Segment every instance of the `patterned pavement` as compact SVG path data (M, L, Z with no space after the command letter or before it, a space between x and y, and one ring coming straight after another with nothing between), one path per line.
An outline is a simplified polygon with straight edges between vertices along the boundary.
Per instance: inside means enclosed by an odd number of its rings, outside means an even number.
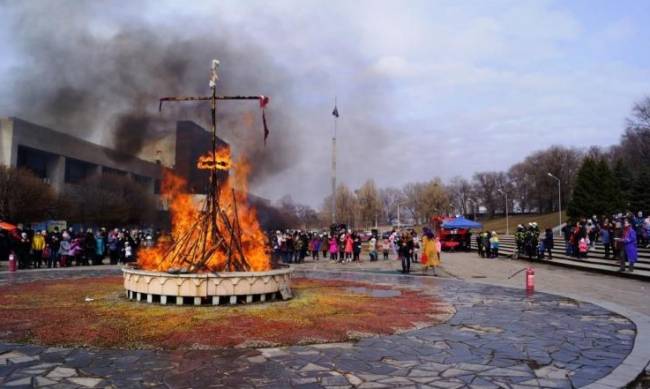
M430 277L407 277L383 274L340 272L298 271L299 276L355 280L373 283L397 284L402 287L419 289L443 299L455 307L456 312L446 323L391 335L365 338L353 343L296 346L261 349L204 350L200 349L180 351L144 350L72 349L0 343L0 386L9 388L36 387L67 388L92 387L139 388L143 387L188 388L226 387L231 388L471 388L573 388L590 384L607 375L622 362L633 348L636 332L634 323L624 317L592 304L543 293L526 296L522 290ZM119 272L116 268L0 274L0 285L44 279L102 276Z

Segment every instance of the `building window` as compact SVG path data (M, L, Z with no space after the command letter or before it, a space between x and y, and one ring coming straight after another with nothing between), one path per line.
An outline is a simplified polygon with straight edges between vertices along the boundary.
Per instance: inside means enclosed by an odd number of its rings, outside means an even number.
M17 167L29 169L31 171L37 176L44 179L48 178L47 169L48 163L56 157L52 154L23 146L18 146Z
M66 158L65 165L65 182L73 184L81 182L91 176L96 170L97 166L93 164L86 162L70 158Z
M102 169L102 173L105 174L111 174L121 176L126 176L127 174L127 172L121 170L103 166Z
M141 185L146 187L150 184L151 180L151 178L144 176L139 175L137 174L133 174L133 177L134 181Z

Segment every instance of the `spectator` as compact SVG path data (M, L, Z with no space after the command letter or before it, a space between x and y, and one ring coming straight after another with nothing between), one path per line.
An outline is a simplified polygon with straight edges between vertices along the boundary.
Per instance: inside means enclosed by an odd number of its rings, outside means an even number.
M611 234L609 222L606 218L605 221L601 227L600 228L600 239L604 247L605 253L604 255L605 259L609 259L610 255L611 241Z
M312 256L313 260L319 260L320 239L318 235L314 234L310 242L310 249Z
M72 238L71 237L70 250L70 259L67 264L67 266L71 266L72 262L73 259L74 261L77 266L81 264L81 259L83 251L80 238L76 237Z
M320 244L320 248L322 255L323 259L327 259L327 255L329 248L329 236L326 234L322 234L320 238L321 242Z
M31 246L32 252L32 262L35 268L41 268L43 260L43 252L45 248L46 244L44 235L42 233L37 231L34 235Z
M498 258L499 252L498 254L499 248L499 238L496 232L497 231L492 231L490 239L489 238L490 256L492 258Z
M484 248L484 257L489 258L491 257L490 235L490 233L484 230L481 234L481 241Z
M94 262L96 251L96 241L92 231L92 229L88 228L85 235L83 238L82 252L81 256L83 265L87 266L87 265L95 263Z
M98 265L103 264L103 259L105 256L105 247L106 247L105 243L104 236L101 232L97 232L94 237L95 243L95 248L93 264Z
M59 262L60 252L60 248L61 236L59 232L58 227L55 227L51 233L47 235L47 239L48 245L50 249L50 254L47 260L47 264L48 268L55 268Z
M438 275L436 269L440 264L440 253L437 242L432 231L428 228L426 226L423 230L422 243L422 253L423 271L426 275L428 268L432 268L434 277Z
M360 259L360 255L362 248L362 244L361 239L358 233L354 233L353 235L352 233L353 254L353 261L361 261Z
M383 258L384 260L388 260L389 258L389 251L391 247L391 243L389 239L390 238L384 238L382 242L382 248Z
M588 237L584 236L580 238L578 245L578 251L579 253L578 258L587 258L587 254L589 249L589 242Z
M420 241L418 236L414 229L410 231L410 232L413 239L413 243L414 247L413 252L412 261L417 262L418 258L418 255L420 247Z
M69 233L65 230L62 235L62 239L59 246L59 267L67 267L69 259L72 255L70 237Z
M398 246L398 251L402 266L402 273L408 274L410 271L411 257L413 253L413 241L411 237L408 232L403 232L397 244Z
M108 251L110 259L110 264L115 265L118 263L120 254L120 244L118 236L119 231L116 227L108 236Z
M369 241L369 253L370 261L374 261L373 262L378 260L377 245L377 240L375 236L376 235L372 235L370 240Z
M336 261L337 261L338 252L339 252L338 244L337 239L335 235L331 235L329 242L329 248L330 256L331 260Z
M623 254L620 261L620 267L619 271L625 271L625 262L628 262L629 271L632 272L634 271L634 265L637 260L637 239L636 232L630 221L626 219L624 222L623 239L622 237L623 249Z
M129 241L125 241L124 248L124 259L125 263L128 263L133 262L134 259L133 248L130 242Z
M299 234L299 238L301 241L301 246L299 259L300 263L304 262L305 259L309 250L309 238L307 234L308 233L303 232Z
M549 260L552 260L552 250L554 247L554 242L553 231L549 228L548 227L545 231L545 236L543 240L544 250L549 253L548 254ZM544 252L542 252L542 259L544 256Z
M347 234L345 234L344 243L345 259L348 261L346 262L351 262L352 258L353 250L353 240L352 235L350 231L349 230Z
M18 258L18 264L20 269L27 269L31 267L30 255L31 243L27 232L20 232L20 238L16 246L15 252Z
M485 256L484 252L484 248L481 235L483 233L477 233L476 236L475 241L476 239L477 250L479 257L483 257ZM517 251L519 252L519 244L517 240L517 247L518 247Z

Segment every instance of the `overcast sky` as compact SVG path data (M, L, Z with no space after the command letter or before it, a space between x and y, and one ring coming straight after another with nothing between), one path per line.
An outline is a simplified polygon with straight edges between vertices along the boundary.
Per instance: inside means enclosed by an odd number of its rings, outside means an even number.
M280 110L292 116L291 140L296 146L296 158L287 169L254 183L252 191L274 200L289 192L295 200L319 206L330 187L331 142L333 97L338 96L338 180L354 188L370 177L380 186L399 186L410 181L426 180L436 176L447 179L457 175L469 177L477 170L504 170L533 151L555 144L580 147L616 144L633 103L650 92L650 24L650 1L635 1L292 1L146 2L132 4L106 1L95 16L98 29L111 29L120 24L145 22L166 27L173 20L183 21L182 29L213 28L214 33L229 32L231 39L250 39L290 76L287 96L274 100L284 104L274 105L270 113ZM9 87L14 68L26 65L14 44L18 39L8 27L0 27L0 115L13 115ZM266 152L272 152L273 132Z

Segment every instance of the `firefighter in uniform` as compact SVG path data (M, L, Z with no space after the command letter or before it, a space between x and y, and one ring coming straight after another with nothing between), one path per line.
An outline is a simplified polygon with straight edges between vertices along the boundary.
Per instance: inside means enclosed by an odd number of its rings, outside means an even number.
M518 257L523 254L524 241L525 235L524 226L520 224L519 224L516 231L514 235L515 237L516 244L517 250L517 257Z

